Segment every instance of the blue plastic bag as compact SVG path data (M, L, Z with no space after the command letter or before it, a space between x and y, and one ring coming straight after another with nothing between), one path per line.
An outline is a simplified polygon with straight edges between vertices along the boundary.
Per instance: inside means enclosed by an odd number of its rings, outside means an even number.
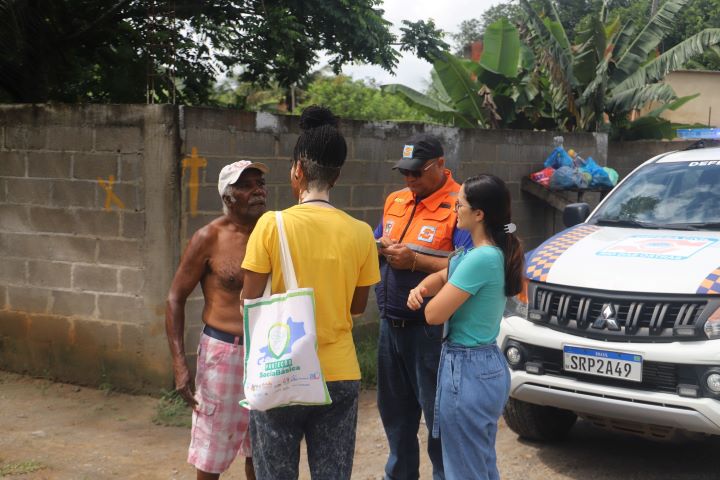
M612 186L612 183L606 171L596 163L592 157L584 159L578 155L576 158L580 166L581 171L587 173L591 179L588 186L592 187Z
M602 168L606 171L609 177L612 184L613 187L617 184L619 177L617 171L609 167Z
M586 159L582 160L582 167L580 169L590 174L591 178L589 185L591 187L613 187L614 185L608 173L604 168L599 166L590 156Z
M544 163L544 167L548 167L556 169L563 167L574 167L575 165L573 160L568 154L562 146L557 146L551 153L547 158Z
M564 166L557 169L553 174L550 181L550 187L554 189L587 188L589 179L588 176L583 174L580 170L569 166Z

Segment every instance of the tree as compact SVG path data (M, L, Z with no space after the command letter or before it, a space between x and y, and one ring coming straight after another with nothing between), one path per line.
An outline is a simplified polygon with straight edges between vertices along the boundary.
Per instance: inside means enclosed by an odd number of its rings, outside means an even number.
M667 0L641 29L617 17L610 21L606 3L594 11L585 29L576 32L577 42L571 44L554 4L546 1L539 12L528 0L520 0L526 16L519 30L504 19L489 26L484 35L485 50L480 63L459 59L447 53L434 59L434 74L439 81L434 96L425 95L401 85L388 85L387 91L403 94L406 100L428 114L447 123L466 127L505 128L555 128L563 130L608 131L618 138L673 138L674 126L659 116L666 109L675 109L697 96L678 98L670 86L660 82L670 71L677 70L694 57L720 43L720 29L705 29L661 54L656 55L656 48L672 29L674 20L687 0ZM629 121L630 113L654 102L660 106L637 120ZM521 37L526 47L520 45Z
M453 50L455 55L462 56L466 46L478 40L482 40L485 29L490 25L500 20L505 19L513 23L517 23L522 15L522 10L518 5L516 0L511 1L494 5L485 10L479 19L473 19L463 20L458 26L458 33L451 33L450 37L453 41Z
M551 129L557 126L549 107L551 103L547 95L547 79L539 76L534 66L534 59L529 49L521 45L518 30L504 18L487 27L484 34L484 52L480 63L459 58L447 52L443 52L429 59L433 61L432 82L428 94L423 94L403 85L394 84L383 87L385 91L402 95L406 102L436 120L446 124L469 128L481 127L488 128L532 128Z
M410 107L400 98L394 94L383 92L373 83L367 84L363 81L355 80L343 75L332 77L322 77L310 84L305 95L305 101L298 107L301 111L306 105L318 104L326 106L332 110L338 116L352 119L380 121L384 120L407 121L427 121L432 119L415 109Z
M288 87L299 81L316 63L318 50L330 54L330 65L337 71L347 62L368 62L392 71L400 54L394 48L398 40L389 30L378 0L355 0L351 2L326 2L322 0L219 0L198 2L194 0L58 0L43 2L36 0L0 0L0 100L20 102L67 101L138 102L149 99L164 102L171 101L175 94L180 102L196 104L209 103L214 79L221 73L240 67L240 80L262 85L275 81L282 87ZM431 48L440 43L442 33L430 22L410 23L399 42L403 48Z
M544 70L552 80L551 89L555 111L558 115L560 124L571 130L597 131L611 128L614 136L631 138L649 133L672 137L674 133L671 124L658 116L666 109L674 109L694 97L678 98L670 86L659 82L671 71L681 68L686 62L720 42L720 29L705 29L659 55L655 55L658 45L673 29L675 20L688 0L667 0L641 29L621 18L608 19L607 3L594 11L587 29L577 33L578 44L572 46L553 3L545 2L544 11L538 11L526 0L520 0L527 16L523 37L526 44L532 47ZM660 103L660 107L634 122L628 121L629 113L652 102Z
M511 0L506 3L501 3L490 7L481 15L481 28L483 31L490 25L498 21L498 20L507 19L510 23L515 24L522 18L522 10L516 0Z
M706 28L720 28L720 0L690 0L680 13L679 17L673 29L667 36L664 43L666 49L681 43L682 41L699 33ZM720 52L716 49L711 49L692 59L686 66L697 69L720 70Z
M453 41L453 48L454 54L459 56L462 55L467 45L469 45L477 41L482 40L484 29L483 23L477 19L470 19L468 20L464 20L458 25L459 33L449 34Z

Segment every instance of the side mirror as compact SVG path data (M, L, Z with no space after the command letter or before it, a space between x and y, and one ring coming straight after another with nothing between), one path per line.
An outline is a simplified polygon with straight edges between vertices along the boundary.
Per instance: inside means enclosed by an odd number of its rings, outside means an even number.
M590 206L586 203L573 203L566 206L563 211L563 222L566 227L574 226L583 222L586 220L590 213Z

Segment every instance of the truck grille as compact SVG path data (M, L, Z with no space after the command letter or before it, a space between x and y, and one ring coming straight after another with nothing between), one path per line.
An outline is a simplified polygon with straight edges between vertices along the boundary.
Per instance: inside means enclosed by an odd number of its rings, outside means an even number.
M701 320L707 301L697 296L666 296L626 293L612 293L563 287L535 284L532 300L531 310L540 316L541 320L534 319L531 314L531 321L544 324L554 329L585 337L611 341L643 342L666 342L682 340L695 340L703 338ZM604 310L613 321L602 321Z

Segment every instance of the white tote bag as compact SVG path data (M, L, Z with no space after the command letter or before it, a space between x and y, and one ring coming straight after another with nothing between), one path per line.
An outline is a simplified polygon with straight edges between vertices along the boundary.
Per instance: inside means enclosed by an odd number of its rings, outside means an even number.
M246 399L240 403L250 408L262 411L277 407L291 405L322 405L332 403L330 398L317 355L317 334L316 330L314 292L312 288L298 288L295 272L283 225L281 212L277 211L276 217L281 257L282 272L272 273L283 275L286 293L270 295L271 278L269 279L263 297L244 301L244 337L245 357L244 390Z

